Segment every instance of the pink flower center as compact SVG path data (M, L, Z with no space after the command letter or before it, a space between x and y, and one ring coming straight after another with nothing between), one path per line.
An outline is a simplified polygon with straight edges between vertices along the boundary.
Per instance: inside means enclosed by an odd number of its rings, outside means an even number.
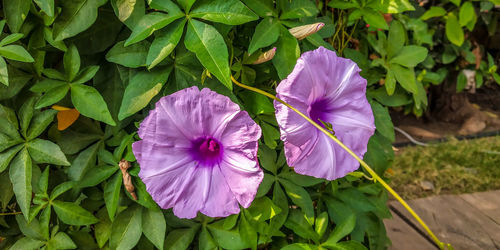
M192 147L190 151L191 155L195 161L199 161L200 165L212 167L221 162L223 152L223 148L221 144L215 139L211 137L200 137L192 142Z
M320 125L324 127L322 122L320 121L327 122L332 122L328 120L333 110L329 105L329 101L326 99L318 99L311 104L308 109L308 113L310 118L314 121Z

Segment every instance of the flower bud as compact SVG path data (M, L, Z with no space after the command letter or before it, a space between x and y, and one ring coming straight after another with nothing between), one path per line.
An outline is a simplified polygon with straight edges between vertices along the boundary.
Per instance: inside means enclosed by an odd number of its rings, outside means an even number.
M289 32L295 37L299 40L301 40L307 37L308 36L313 34L319 31L325 24L320 22L317 23L305 25L300 26L289 29Z
M270 60L274 57L276 51L276 47L273 48L261 54L252 64L260 64L266 62Z

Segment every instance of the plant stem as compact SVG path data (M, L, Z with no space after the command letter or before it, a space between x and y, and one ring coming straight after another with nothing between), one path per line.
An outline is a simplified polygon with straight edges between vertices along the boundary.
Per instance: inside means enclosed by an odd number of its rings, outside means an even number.
M337 138L318 124L312 120L306 115L301 112L289 104L273 95L257 88L252 87L246 85L239 82L231 75L231 80L237 85L243 88L250 90L268 97L276 101L281 103L289 108L301 116L318 129L322 132L328 136L357 160L366 171L377 181L390 193L399 201L422 226L427 232L440 249L444 249L445 245L448 249L452 249L450 244L446 244L440 241L420 217L408 204L405 200L401 198L397 192L392 189L369 165L360 158L351 150Z
M21 214L23 212L18 211L20 212L12 212L0 213L0 216L4 216L13 215Z

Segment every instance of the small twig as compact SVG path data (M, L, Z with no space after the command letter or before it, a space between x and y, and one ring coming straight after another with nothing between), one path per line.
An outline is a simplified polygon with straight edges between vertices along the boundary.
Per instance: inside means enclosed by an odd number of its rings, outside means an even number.
M133 198L135 200L137 200L137 196L134 190L135 190L134 185L133 187L132 179L130 175L127 171L127 170L130 166L130 163L127 161L123 159L119 162L119 166L122 173L123 178L123 182L126 189Z
M4 216L13 215L22 214L22 212L20 211L18 212L14 212L0 213L0 216Z

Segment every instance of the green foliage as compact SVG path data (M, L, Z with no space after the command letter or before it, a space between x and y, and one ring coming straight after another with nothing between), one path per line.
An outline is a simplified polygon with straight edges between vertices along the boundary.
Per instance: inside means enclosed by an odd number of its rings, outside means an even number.
M0 213L1 249L83 249L87 248L122 249L219 249L274 248L299 249L383 249L389 245L382 220L391 216L386 205L387 195L379 184L363 178L363 172L356 172L338 180L330 181L297 174L287 165L272 102L267 98L232 85L231 75L249 85L274 93L276 85L291 73L301 53L323 46L355 61L362 70L361 75L367 79L367 95L374 114L377 130L370 140L364 159L382 176L394 159L392 147L395 137L388 107L402 107L405 112L420 115L428 108L427 90L439 84L456 84L456 91L464 91L467 81L462 69L475 70L476 87L500 81L497 64L498 57L477 41L469 39L473 31L481 29L491 36L495 33L498 15L493 8L499 1L442 1L433 6L418 6L406 0L355 1L270 0L108 0L79 0L65 1L43 0L3 0L0 27L0 173ZM190 86L207 87L229 97L249 113L262 129L258 155L264 178L251 206L225 218L210 218L201 214L191 220L178 219L170 210L161 210L152 199L138 175L140 169L132 152L138 125L160 97ZM289 29L318 22L325 23L322 29L304 38L295 38ZM131 163L128 173L135 190L136 198L127 191L119 164L123 158ZM57 130L68 112L80 114L68 129ZM256 58L275 47L277 52L270 61L255 65Z

